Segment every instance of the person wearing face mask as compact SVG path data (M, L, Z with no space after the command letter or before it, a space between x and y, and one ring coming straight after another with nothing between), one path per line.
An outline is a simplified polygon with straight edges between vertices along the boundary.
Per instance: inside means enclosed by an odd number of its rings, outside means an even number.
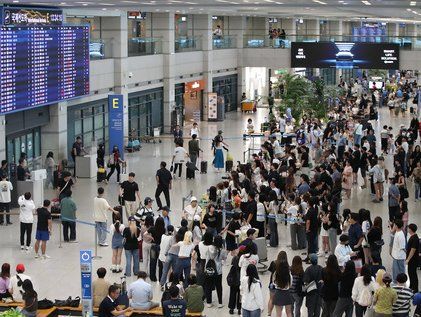
M334 252L335 256L337 257L338 263L340 267L344 267L346 262L350 261L351 257L355 256L357 254L356 253L352 251L351 247L349 245L349 236L344 234L340 236L340 244L337 245Z

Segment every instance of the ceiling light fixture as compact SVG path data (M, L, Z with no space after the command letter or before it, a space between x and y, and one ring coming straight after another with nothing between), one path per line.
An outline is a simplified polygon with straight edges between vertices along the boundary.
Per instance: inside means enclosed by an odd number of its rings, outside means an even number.
M417 2L415 1L411 1L410 4L410 6L416 6Z
M372 4L368 1L364 0L364 1L361 2L365 5L369 5L368 6Z
M19 3L19 0L14 0L13 3Z
M324 5L328 4L327 3L319 0L313 0L313 2L318 3Z

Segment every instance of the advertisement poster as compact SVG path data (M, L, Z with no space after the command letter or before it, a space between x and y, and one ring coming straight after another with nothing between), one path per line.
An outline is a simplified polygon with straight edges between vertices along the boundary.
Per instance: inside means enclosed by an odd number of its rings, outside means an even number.
M217 93L208 93L208 119L212 121L213 120L217 120Z
M124 159L124 130L123 107L123 95L108 95L109 113L109 148L111 153L114 146L117 146L119 149L121 158Z
M327 68L370 69L386 69L399 70L399 45L386 43L379 44L371 43L335 42L321 42L317 43L303 42L293 42L291 46L291 67L302 68Z

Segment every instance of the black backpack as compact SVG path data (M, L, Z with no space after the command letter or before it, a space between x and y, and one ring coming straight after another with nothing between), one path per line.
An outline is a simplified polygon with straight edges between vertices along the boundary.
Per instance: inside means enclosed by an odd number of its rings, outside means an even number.
M164 287L164 291L162 295L161 301L161 305L164 301L170 300L171 299L170 288L168 285L168 283L166 283Z
M206 262L204 272L205 276L210 277L212 277L216 275L217 273L216 264L214 260L212 259L210 259Z
M233 265L230 270L227 276L227 282L228 286L233 287L238 287L240 284L240 276L238 267L236 267Z

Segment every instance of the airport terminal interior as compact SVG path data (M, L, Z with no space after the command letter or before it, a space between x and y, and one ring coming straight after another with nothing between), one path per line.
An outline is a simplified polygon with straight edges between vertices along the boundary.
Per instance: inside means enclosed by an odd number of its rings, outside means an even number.
M161 162L166 162L169 170L179 139L188 152L192 128L197 135L201 149L193 179L187 179L184 161L181 177L175 176L170 190L171 204L169 216L174 227L180 227L184 209L194 196L205 207L210 187L229 179L225 164L229 154L234 169L254 160L256 156L270 165L265 154L265 143L274 136L282 144L298 146L295 132L304 127L303 116L320 119L320 140L329 123L363 115L347 128L348 145L356 144L355 126L370 126L376 138L373 146L384 159L390 178L397 167L394 161L394 139L411 128L418 137L411 145L412 150L420 144L421 89L419 85L421 64L421 1L366 0L155 0L64 0L4 0L0 8L0 159L8 163L3 171L13 186L10 202L10 224L0 225L0 264L9 263L12 277L18 264L24 264L26 275L30 276L39 300L46 298L52 300L81 296L83 307L72 315L92 314L90 296L82 296L89 289L99 267L107 268L106 281L121 284L126 260L123 250L122 272L112 273L112 237L107 233L107 246L98 246L94 216L94 202L99 186L104 188L104 197L112 207L119 205L120 185L114 172L107 181L97 180L99 168L110 172L109 156L118 147L123 163L120 181L124 181L130 172L135 173L142 205L145 197L151 197L155 217L161 215L155 197L157 183L156 174ZM34 221L30 249L20 248L21 219L18 198L29 191L37 209L48 198L59 211L59 193L56 182L67 170L73 175L72 198L76 205L76 243L64 242L61 219L54 217L45 257L36 258L34 250L37 216ZM362 208L370 211L372 219L382 217L384 245L381 252L382 265L392 275L393 259L389 253L390 236L387 180L382 201L378 202L358 171L357 184L351 184L350 199L344 189L337 208L340 216L347 207L356 213ZM291 250L290 224L276 223L279 234L279 246L271 247L266 239L263 243L267 256L259 267L264 310L253 316L268 316L269 286L271 275L267 268L280 251L286 251L290 265L294 256L307 257L306 250ZM415 197L417 179L409 174L410 158L406 152L405 186L407 193L407 223L421 224L421 196ZM216 291L211 305L206 305L201 316L230 316L228 305L230 289L227 278L233 256L229 253L222 265L223 307L218 307ZM315 148L311 125L302 144L309 146L312 165L308 173L313 178L316 166L327 163L330 157L316 163L314 158ZM222 131L224 143L222 170L214 166L214 138ZM52 184L47 184L46 157L51 151L54 159ZM388 154L383 151L382 136L386 125L393 136ZM152 285L153 301L161 302L161 285L147 277L146 281ZM91 251L88 274L84 275L81 251ZM97 166L97 150L104 146L106 166ZM291 122L293 139L285 142L285 121ZM317 262L324 268L328 257L321 251ZM76 139L81 139L82 151L73 156ZM138 279L133 274L125 278L127 286ZM301 172L299 166L293 178L299 185ZM0 302L0 313L9 309L8 303ZM305 299L300 316L308 316ZM111 214L108 210L107 231L112 223ZM207 162L207 172L202 174L202 162ZM391 94L398 101L390 107ZM143 261L139 270L149 272ZM369 110L357 103L362 99ZM411 317L417 307L411 304ZM332 312L322 316L339 317ZM271 316L280 316L274 308ZM124 211L123 224L128 224ZM320 237L318 249L323 250ZM334 146L335 159L339 154Z

